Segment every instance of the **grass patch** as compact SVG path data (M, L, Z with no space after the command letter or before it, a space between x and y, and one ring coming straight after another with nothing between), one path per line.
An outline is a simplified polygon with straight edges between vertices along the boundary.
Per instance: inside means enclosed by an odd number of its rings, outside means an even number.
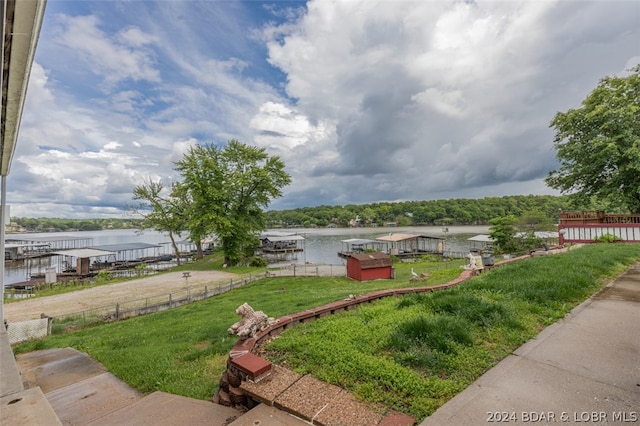
M469 332L469 322L462 318L450 318L443 316L428 317L422 316L418 316L401 322L389 340L387 347L391 350L404 351L414 346L421 347L425 347L431 350L447 354L455 352L456 346L461 345L467 346L473 343L472 337Z
M268 346L272 360L284 363L300 373L309 374L352 391L362 400L382 403L390 408L412 415L419 421L430 414L506 356L549 324L561 318L574 307L602 288L604 284L640 259L640 245L634 244L588 246L559 255L535 257L488 271L454 288L437 293L408 295L400 299L386 299L288 330Z

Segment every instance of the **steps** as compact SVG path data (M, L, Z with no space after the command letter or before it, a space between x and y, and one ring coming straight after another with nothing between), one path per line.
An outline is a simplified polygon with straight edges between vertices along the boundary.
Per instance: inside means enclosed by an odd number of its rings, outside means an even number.
M256 384L242 382L242 389L261 402L245 414L233 408L209 402L158 391L145 396L129 386L107 371L104 366L87 355L72 348L35 351L19 355L16 360L25 387L43 402L48 402L60 421L53 419L50 424L105 426L172 426L179 425L200 426L302 426L312 424L329 425L408 425L406 416L391 422L393 416L385 418L352 399L348 392L308 376L300 376L276 365L273 374Z
M209 402L166 393L158 391L146 396L132 388L107 371L101 364L87 355L71 348L36 351L20 355L16 359L25 387L30 391L42 392L62 424L69 425L168 426L187 424L191 426L205 425L224 426L228 425L242 415L240 411Z

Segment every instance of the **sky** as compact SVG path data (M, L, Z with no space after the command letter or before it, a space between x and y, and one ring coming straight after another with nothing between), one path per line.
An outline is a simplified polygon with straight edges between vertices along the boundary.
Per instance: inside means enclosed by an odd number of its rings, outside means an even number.
M126 217L125 210L132 202L133 188L151 180L170 186L179 177L173 165L194 144L224 145L233 138L282 158L293 181L267 209L277 210L326 205L558 193L544 184L544 177L558 166L550 123L556 113L577 107L605 75L623 76L640 61L640 1L603 1L541 0L519 1L427 0L195 1L173 0L141 1L72 1L48 0L30 79L16 151L7 182L7 200L11 216L85 218Z

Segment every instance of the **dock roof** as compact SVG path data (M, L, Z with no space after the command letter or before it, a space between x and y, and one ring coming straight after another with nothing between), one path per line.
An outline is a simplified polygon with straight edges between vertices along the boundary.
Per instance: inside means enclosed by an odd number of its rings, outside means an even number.
M480 234L467 239L469 240L468 241L491 243L495 241L493 238L486 234Z
M160 247L159 245L146 243L120 243L118 244L113 244L96 246L88 247L91 249L116 252L132 250L140 250L152 248L156 248Z
M384 236L382 236L375 239L381 241L396 242L403 241L420 238L429 239L444 240L444 238L440 237L429 236L420 234L412 234L396 233L392 233Z
M67 241L90 240L93 238L89 237L79 237L66 235L44 236L23 236L7 235L5 238L6 241L16 241L39 242L50 242Z
M87 258L103 256L114 255L117 253L109 251L87 248L82 248L80 249L74 249L54 251L50 252L57 255L68 256L79 258Z
M272 242L293 241L299 241L304 240L304 237L300 235L290 235L288 236L262 236L261 239L263 240L267 240Z
M363 239L354 238L350 239L342 240L343 243L346 243L356 245L362 245L366 244L379 243L379 241L377 240L367 239Z

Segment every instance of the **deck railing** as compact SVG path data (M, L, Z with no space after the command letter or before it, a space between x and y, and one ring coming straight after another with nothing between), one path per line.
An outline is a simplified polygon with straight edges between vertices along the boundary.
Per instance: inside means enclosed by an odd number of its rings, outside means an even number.
M628 215L606 215L604 219L604 223L613 224L640 224L640 214L630 214Z
M599 224L603 223L608 224L640 224L640 214L607 214L603 211L566 211L560 213L560 224Z

